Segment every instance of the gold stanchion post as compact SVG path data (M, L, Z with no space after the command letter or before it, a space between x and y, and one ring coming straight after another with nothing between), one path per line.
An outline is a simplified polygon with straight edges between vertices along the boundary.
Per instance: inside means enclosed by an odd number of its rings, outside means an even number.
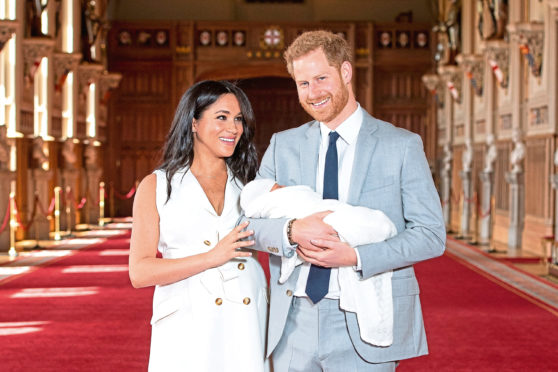
M115 214L115 209L114 190L114 186L111 182L111 186L109 198L109 209L110 217L113 218L114 218Z
M103 225L104 227L104 217L105 197L105 184L104 182L100 182L99 187L99 218L98 225L102 227Z
M54 188L55 204L54 215L55 219L55 223L54 240L59 241L57 240L61 240L60 227L60 199L61 187L57 186Z
M11 181L11 190L9 198L10 218L9 224L10 228L10 240L9 257L14 258L18 256L18 253L15 247L16 237L16 231L18 226L16 214L15 201L15 192L16 188L15 181Z
M66 186L65 191L66 204L65 208L66 216L66 233L69 237L71 234L71 206L72 200L70 199L71 195L71 190L70 186Z

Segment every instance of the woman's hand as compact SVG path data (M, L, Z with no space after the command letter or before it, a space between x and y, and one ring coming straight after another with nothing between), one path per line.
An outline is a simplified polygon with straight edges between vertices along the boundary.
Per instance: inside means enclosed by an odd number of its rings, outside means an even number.
M208 252L207 255L212 267L216 267L220 266L234 258L241 257L249 257L253 254L249 252L245 252L238 249L254 245L254 240L241 240L254 234L253 230L242 231L248 226L249 222L247 221L232 229L233 230L217 243L215 247Z

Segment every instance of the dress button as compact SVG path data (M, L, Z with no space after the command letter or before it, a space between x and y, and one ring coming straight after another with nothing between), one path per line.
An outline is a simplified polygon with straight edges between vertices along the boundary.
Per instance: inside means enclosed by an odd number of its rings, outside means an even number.
M204 244L208 246L212 243L208 240L205 240L204 243Z
M223 301L221 298L217 298L215 301L216 305L218 306L222 305Z
M238 269L240 270L244 270L245 269L245 265L243 263L239 263L238 265Z
M286 295L290 297L291 297L293 293L290 289L286 291Z
M243 299L243 303L246 305L250 304L251 301L249 297L247 297Z

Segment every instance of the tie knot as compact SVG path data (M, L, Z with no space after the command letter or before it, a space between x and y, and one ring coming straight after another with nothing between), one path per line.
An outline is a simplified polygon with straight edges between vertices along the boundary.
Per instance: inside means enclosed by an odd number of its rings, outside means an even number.
M329 134L329 143L330 145L336 143L337 139L339 138L339 134L337 132L333 131L332 130Z

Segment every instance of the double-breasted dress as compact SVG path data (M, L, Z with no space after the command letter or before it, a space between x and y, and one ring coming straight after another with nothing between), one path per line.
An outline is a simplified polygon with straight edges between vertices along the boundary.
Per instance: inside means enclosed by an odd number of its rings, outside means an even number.
M269 371L265 358L265 343L267 315L267 290L265 276L261 267L255 257L233 259L219 267L210 269L188 278L168 285L156 286L153 301L152 333L149 371ZM167 201L167 184L165 172L157 169L156 205L160 220L159 225L160 232L158 248L163 258L176 259L207 252L215 246L219 240L232 230L240 215L239 197L242 183L232 179L230 171L226 186L224 206L221 216L216 213L206 196L201 186L190 171L179 171L173 177L171 198Z

